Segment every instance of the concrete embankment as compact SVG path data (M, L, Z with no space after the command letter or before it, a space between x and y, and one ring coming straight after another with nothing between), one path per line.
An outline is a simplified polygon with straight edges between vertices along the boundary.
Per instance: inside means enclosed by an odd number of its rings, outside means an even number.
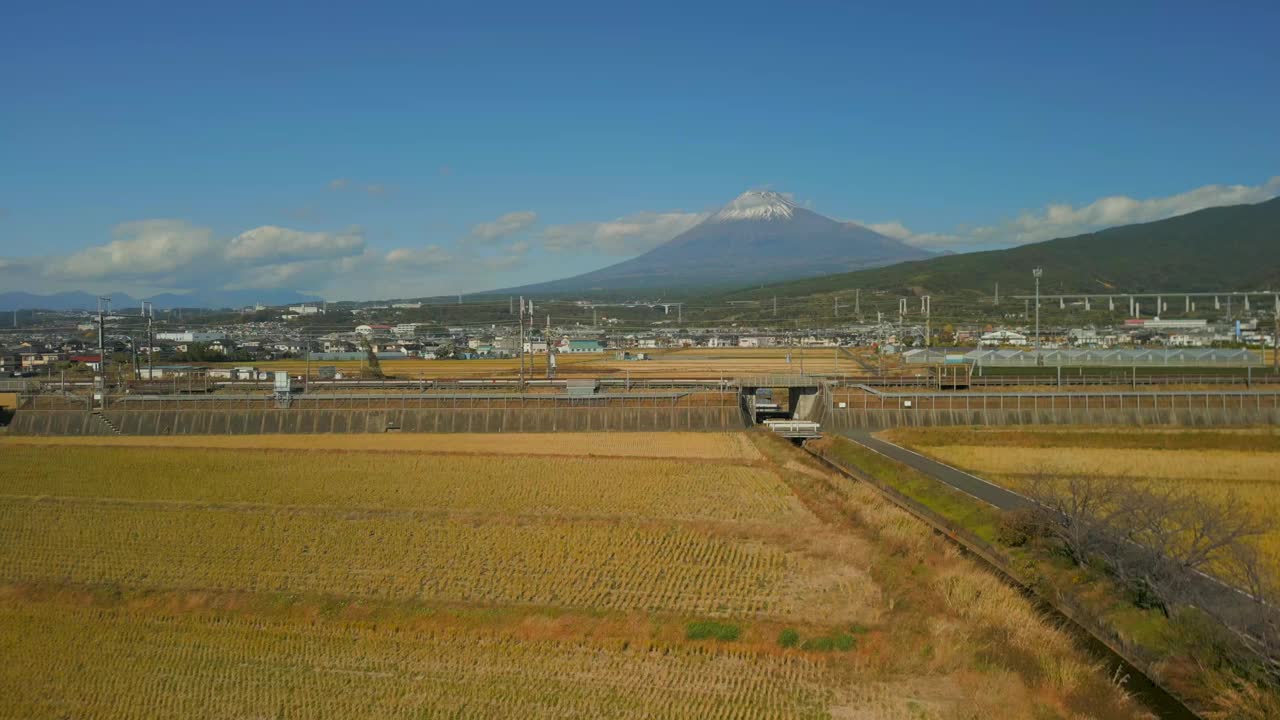
M96 413L77 410L40 411L20 410L15 416L9 432L16 435L145 435L294 433L469 432L660 431L719 431L743 429L743 418L737 406L652 408L630 407L439 409L326 409L162 410L106 410Z

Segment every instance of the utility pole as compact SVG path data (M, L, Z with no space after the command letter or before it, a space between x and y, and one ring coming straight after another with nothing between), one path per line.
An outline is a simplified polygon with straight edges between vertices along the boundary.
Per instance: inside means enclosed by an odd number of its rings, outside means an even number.
M99 296L98 301L98 345L99 353L98 372L95 382L94 390L101 407L105 405L106 367L105 342L105 321L106 315L109 310L110 296Z
M521 391L523 391L525 383L524 340L524 330L525 300L521 295L519 307L520 308L519 323L519 344L518 348L519 364L519 383Z
M1040 280L1042 276L1042 267L1035 267L1033 270L1033 275L1035 279L1035 342L1036 362L1037 366L1043 366L1043 361L1041 351L1040 320Z
M860 323L862 320L862 315L860 307L860 287L855 290L855 316Z
M132 334L129 338L132 360L134 379L140 381L141 377L141 373L138 361L138 356L136 342Z
M148 381L154 380L153 365L154 346L153 323L154 310L153 303L148 301L144 301L143 306L144 312L147 318L147 337Z
M998 280L995 284L994 305L997 306L999 305L999 285Z
M931 346L931 296L925 296L921 299L924 301L925 309L926 326L925 331L925 344L926 348Z

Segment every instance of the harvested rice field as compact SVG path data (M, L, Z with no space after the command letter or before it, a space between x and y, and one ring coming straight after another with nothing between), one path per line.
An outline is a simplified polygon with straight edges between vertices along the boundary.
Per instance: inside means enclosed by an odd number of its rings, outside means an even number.
M546 455L696 458L736 460L754 460L761 457L746 436L739 433L674 432L652 433L601 433L527 433L496 436L490 433L333 435L252 435L79 437L75 436L25 437L0 437L0 446L26 444L39 446L62 445L125 447L309 450L314 451L357 450L362 452L465 453L488 455Z
M642 435L126 438L0 439L5 478L0 489L0 716L56 717L723 718L1125 718L1146 716L1087 654L1015 592L934 538L930 531L867 488L830 473L783 440L755 434L666 434Z

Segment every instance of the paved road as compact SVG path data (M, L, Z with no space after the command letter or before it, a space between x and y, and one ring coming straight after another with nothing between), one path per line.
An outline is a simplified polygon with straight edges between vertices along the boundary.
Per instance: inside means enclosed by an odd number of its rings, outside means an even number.
M1026 508L1034 505L1029 499L970 474L897 445L871 436L869 432L862 430L843 431L844 436L871 450L895 460L1002 510ZM1244 593L1207 575L1199 574L1192 582L1197 603L1222 618L1230 618L1230 624L1256 636L1261 629L1255 624L1259 621L1256 604Z
M842 434L865 447L911 467L929 476L939 480L1002 510L1011 510L1031 507L1034 503L1022 496L963 471L892 443L873 437L870 432L863 430L851 430Z

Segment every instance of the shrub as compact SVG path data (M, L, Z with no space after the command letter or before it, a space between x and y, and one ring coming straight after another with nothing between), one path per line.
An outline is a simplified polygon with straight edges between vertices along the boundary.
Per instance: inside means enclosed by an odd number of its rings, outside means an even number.
M853 650L856 646L856 640L853 635L846 633L835 633L835 634L808 639L801 645L801 649L818 652L830 652L834 651L847 652Z
M997 528L996 537L997 542L1008 547L1019 547L1025 544L1037 534L1037 520L1033 511L1026 509L1002 512Z
M778 640L778 644L783 647L788 648L794 647L799 643L800 639L799 633L795 629L787 628L780 633Z

